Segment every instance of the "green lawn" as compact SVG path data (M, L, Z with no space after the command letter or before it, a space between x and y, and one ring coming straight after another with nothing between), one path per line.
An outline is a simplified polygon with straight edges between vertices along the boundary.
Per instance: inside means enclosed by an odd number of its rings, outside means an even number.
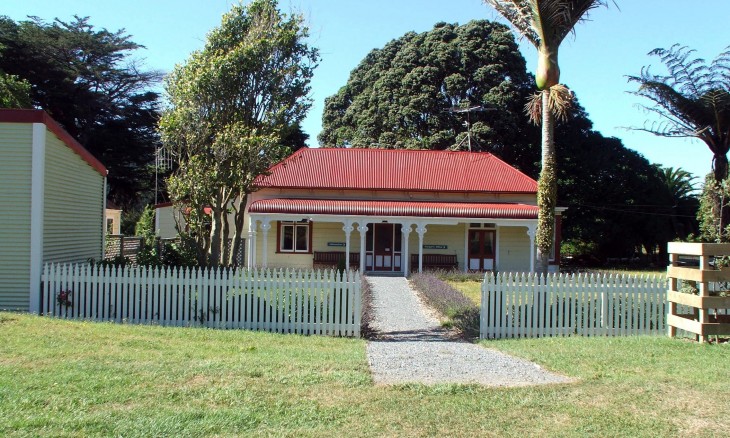
M450 280L446 282L462 293L475 303L477 306L481 306L481 288L482 282L480 281L466 280L468 281L450 281Z
M730 345L701 345L667 338L581 338L483 342L484 347L495 348L536 360L548 368L580 379L576 384L525 388L487 388L457 385L380 387L372 385L366 362L365 341L245 332L68 322L0 312L0 436L142 436L161 435L390 436L724 436L730 428Z

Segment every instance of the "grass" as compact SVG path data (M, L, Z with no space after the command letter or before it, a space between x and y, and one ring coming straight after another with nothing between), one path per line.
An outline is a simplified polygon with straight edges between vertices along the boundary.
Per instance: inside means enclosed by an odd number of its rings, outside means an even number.
M664 338L584 338L484 341L482 345L530 358L555 371L581 379L576 384L520 388L484 388L473 385L403 385L391 387L373 386L367 367L365 341L359 340L185 328L171 328L60 321L20 314L0 313L0 436L199 436L203 435L348 436L724 436L730 426L730 344L704 345Z
M475 280L471 280L467 281L447 281L450 285L459 291L471 300L476 306L481 306L481 290L482 282Z

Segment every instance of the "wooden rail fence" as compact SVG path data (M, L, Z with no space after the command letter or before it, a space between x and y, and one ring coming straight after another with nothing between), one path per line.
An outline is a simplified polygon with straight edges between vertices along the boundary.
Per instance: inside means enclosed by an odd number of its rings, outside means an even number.
M482 286L480 332L480 337L493 339L562 336L619 336L645 334L660 335L666 333L667 302L666 297L667 280L661 276L603 275L593 274L550 274L546 276L523 273L487 274Z
M174 326L199 326L224 329L244 329L288 333L359 337L361 317L361 287L359 275L355 272L341 273L334 271L270 270L130 267L119 268L94 266L87 264L46 264L43 270L41 308L44 315L60 318Z

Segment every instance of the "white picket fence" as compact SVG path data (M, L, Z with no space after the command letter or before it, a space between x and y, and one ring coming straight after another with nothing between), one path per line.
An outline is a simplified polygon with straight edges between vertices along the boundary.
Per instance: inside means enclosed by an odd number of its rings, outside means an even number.
M197 326L225 329L243 329L287 333L359 337L361 318L361 279L356 272L340 273L336 271L272 270L129 267L122 268L98 267L86 264L46 264L43 270L41 308L44 315L60 318L140 324L156 324L166 326Z
M593 274L554 274L542 275L522 273L499 273L486 275L482 287L480 324L480 337L492 339L561 336L619 336L645 334L665 334L667 283L666 279L660 276L603 275Z

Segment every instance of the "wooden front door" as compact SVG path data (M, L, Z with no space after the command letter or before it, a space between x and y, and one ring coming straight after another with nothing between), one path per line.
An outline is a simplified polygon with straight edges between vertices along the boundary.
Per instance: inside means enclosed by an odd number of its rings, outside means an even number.
M468 238L469 246L469 262L468 266L470 271L485 271L494 270L495 238L495 231L491 230L469 230Z
M369 227L367 238L368 242L366 268L370 270L379 271L401 271L401 234L400 226L394 226L394 224L384 223L376 223Z

